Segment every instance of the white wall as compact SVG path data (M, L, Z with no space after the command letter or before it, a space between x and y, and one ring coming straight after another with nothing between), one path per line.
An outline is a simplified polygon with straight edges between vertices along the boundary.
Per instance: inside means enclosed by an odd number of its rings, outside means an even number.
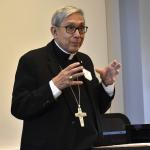
M124 89L125 111L126 113L129 117L132 123L150 123L150 115L149 111L150 101L150 91L149 93L150 85L150 70L149 66L150 62L149 55L150 57L150 32L149 28L150 24L150 11L149 9L150 5L150 1L148 0L138 0L134 1L128 0L120 0L120 11L121 19L120 23L121 23L121 34L122 56L123 66L124 68L123 73Z
M15 73L18 61L20 56L31 49L37 48L45 45L52 39L51 35L49 31L52 12L57 8L63 5L74 5L82 8L85 12L87 22L87 26L89 27L84 44L81 51L82 51L90 55L93 59L96 66L103 67L108 63L107 46L106 22L105 9L105 0L63 0L59 1L53 0L12 0L14 1L6 0L0 0L0 16L1 20L0 33L0 54L0 67L1 71L0 76L0 85L1 89L0 98L0 150L12 150L19 146L20 142L21 133L22 125L22 121L15 119L10 113L11 100L11 96L13 85Z
M150 23L150 11L149 9L150 5L150 1L148 0L106 0L108 7L107 16L108 38L108 42L109 58L115 55L119 57L122 64L122 81L119 83L123 82L122 94L120 94L120 98L123 98L121 104L124 103L123 108L124 106L124 112L129 118L132 124L139 123L137 124L146 123L150 123L150 115L149 111L150 101L150 91L149 93L150 85L150 66L149 68L150 60L149 58L150 54L150 29L149 31ZM114 105L115 107L118 106L118 107L121 105ZM117 49L121 46L120 50ZM117 50L113 49L116 48ZM119 12L118 10L119 7Z
M106 10L107 34L108 53L108 60L110 63L113 59L117 59L120 63L122 63L121 52L121 48L120 31L120 19L119 8L119 4L118 0L105 0L106 4ZM117 81L115 87L116 87L116 91L114 100L110 109L110 112L117 112L124 113L124 103L123 90L122 73L122 67L121 67L119 75L117 78Z
M140 23L141 41L141 49L142 61L142 65L143 85L143 89L144 107L144 122L146 123L150 123L150 108L149 110L150 104L150 66L149 68L150 62L150 28L150 8L149 10L150 5L150 1L148 0L141 0L140 2L139 0L140 16Z
M141 35L140 24L139 13L140 15L139 8L139 2L138 0L134 1L128 0L121 0L119 1L120 11L120 24L121 44L122 62L123 80L124 94L125 112L130 119L132 123L144 123L144 104L143 93L142 68L141 47Z

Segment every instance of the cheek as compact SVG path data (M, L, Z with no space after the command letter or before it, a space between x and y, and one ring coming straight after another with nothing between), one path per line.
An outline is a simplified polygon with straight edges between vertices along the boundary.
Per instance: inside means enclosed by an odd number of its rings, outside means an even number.
M64 37L63 36L61 40L64 46L67 47L70 45L70 40L68 38Z
M71 42L70 37L64 35L64 36L61 37L61 40L65 45L69 45Z
M71 44L70 43L69 37L68 39L66 36L62 36L58 38L58 42L62 48L67 49L69 49Z
M60 40L64 43L66 43L68 40L69 39L68 36L64 35L66 34L64 33L59 36Z
M67 40L66 40L65 36L62 35L64 34L61 34L57 36L57 41L58 39L59 43L65 44Z
M82 44L84 40L84 36L81 40L81 44Z

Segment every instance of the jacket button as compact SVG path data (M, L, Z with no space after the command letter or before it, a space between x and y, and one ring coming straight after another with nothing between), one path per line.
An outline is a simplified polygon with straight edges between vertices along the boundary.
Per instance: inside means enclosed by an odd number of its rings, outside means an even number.
M72 124L75 124L75 121L72 121Z
M49 105L50 103L50 101L48 99L43 105L43 107L45 107Z
M51 102L48 100L45 102L48 104Z

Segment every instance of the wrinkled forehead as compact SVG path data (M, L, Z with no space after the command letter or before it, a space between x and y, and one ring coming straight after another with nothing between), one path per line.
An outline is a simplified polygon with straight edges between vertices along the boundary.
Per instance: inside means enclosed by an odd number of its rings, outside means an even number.
M63 24L67 24L78 25L84 25L85 23L85 21L84 16L83 16L79 13L74 13L66 17L62 20L61 25Z

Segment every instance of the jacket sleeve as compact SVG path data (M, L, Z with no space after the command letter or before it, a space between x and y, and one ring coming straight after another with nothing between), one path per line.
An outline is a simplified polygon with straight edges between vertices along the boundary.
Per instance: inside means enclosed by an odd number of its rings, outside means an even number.
M33 66L33 61L27 57L23 56L19 61L16 73L13 91L12 98L11 112L13 115L19 119L24 119L22 120L29 119L35 117L44 113L55 103L55 99L53 97L52 92L49 86L49 82L48 81L43 84L44 85L39 86L37 81L37 77L35 71L34 64Z
M90 58L87 56L88 58L86 59L87 63L88 64L89 64L87 69L90 70L93 78L91 82L89 83L91 88L90 89L92 97L95 102L98 109L101 114L105 113L105 112L110 108L112 100L114 97L115 91L113 95L113 96L110 97L106 91L104 89L102 85L99 81L95 74L94 66Z

